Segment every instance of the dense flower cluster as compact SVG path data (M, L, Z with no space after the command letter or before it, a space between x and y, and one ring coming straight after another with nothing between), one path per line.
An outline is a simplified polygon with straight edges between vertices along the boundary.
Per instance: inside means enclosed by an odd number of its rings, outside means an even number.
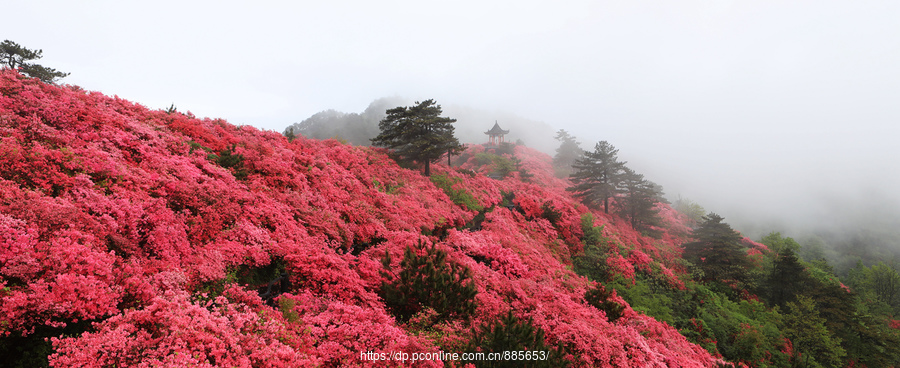
M382 364L361 360L360 352L431 352L459 347L475 327L486 324L510 311L544 330L549 344L567 346L575 366L713 366L718 360L665 324L625 307L623 317L613 323L583 299L590 282L571 271L571 256L582 250L580 216L589 211L564 191L567 181L554 177L550 157L522 146L496 156L518 159L518 170L496 180L480 174L495 170L475 158L486 149L473 144L463 168L433 167L434 174L450 177L455 190L468 192L484 210L480 212L454 203L447 193L416 171L400 168L381 150L298 137L290 142L279 134L180 113L160 111L70 86L50 86L4 70L0 79L0 335L28 335L90 321L84 332L52 338L51 366L345 366ZM470 268L477 289L475 317L422 328L396 322L376 292L383 281L381 259L402 259L404 249L421 243L441 245L451 262ZM606 262L628 279L637 269L659 268L675 284L679 273L677 242L687 231L675 212L662 205L668 228L661 239L646 238L615 217L595 212L596 223L616 245ZM266 303L256 291L270 280L282 272L288 275L288 288ZM420 362L424 366L440 366L440 362Z

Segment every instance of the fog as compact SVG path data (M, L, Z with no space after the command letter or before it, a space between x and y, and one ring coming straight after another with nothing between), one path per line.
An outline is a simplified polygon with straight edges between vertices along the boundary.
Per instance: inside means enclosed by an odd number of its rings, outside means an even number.
M822 228L850 232L874 226L888 234L878 239L900 239L900 172L898 168L900 123L900 3L889 1L846 2L838 1L694 1L576 1L561 3L530 1L465 1L448 3L339 1L331 2L155 2L142 4L108 1L28 1L5 5L4 37L28 47L44 49L42 64L72 73L63 82L136 101L154 109L175 104L180 110L277 131L326 109L360 113L375 99L393 95L408 100L434 99L444 106L448 116L478 123L488 130L495 120L529 145L553 153L552 131L566 128L589 150L599 139L611 142L632 168L664 187L669 198L689 197L754 238L774 230L798 235Z

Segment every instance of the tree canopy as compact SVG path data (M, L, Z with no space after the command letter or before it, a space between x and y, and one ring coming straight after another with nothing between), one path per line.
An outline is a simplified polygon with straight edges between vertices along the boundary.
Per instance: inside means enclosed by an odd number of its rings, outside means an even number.
M572 171L572 166L576 161L582 155L584 151L581 147L575 136L570 135L566 130L560 129L556 134L555 139L560 142L560 146L556 150L556 154L553 158L553 163L556 173L561 177L569 176Z
M662 196L663 194L662 187L648 180L644 179L643 175L639 174L628 168L624 168L621 184L621 190L623 195L618 206L620 214L629 221L633 229L640 231L652 236L657 235L652 228L660 225L661 219L656 208L657 203L666 201Z
M37 78L46 83L53 84L59 79L66 77L69 73L60 72L52 68L46 67L33 63L29 63L30 60L40 59L42 56L42 50L30 50L10 40L4 40L0 45L0 62L5 67L12 69L18 69L23 73L33 78Z
M441 116L442 108L432 99L421 102L416 102L414 106L393 108L386 111L387 116L379 123L380 134L371 140L373 145L395 149L396 154L402 158L420 164L424 164L424 176L430 176L430 164L445 155L459 153L464 148L454 135L454 123L456 119Z
M615 196L624 168L625 162L619 162L617 156L618 150L606 141L596 143L594 152L585 152L571 167L576 171L569 177L575 185L567 189L572 192L586 204L591 205L603 205L604 213L609 213L609 198Z
M742 238L740 234L732 229L730 225L724 222L722 217L714 213L704 216L704 222L693 232L694 241L684 245L684 258L692 262L700 268L704 274L700 281L711 282L740 282L744 281L749 262L747 258L746 250L741 242Z

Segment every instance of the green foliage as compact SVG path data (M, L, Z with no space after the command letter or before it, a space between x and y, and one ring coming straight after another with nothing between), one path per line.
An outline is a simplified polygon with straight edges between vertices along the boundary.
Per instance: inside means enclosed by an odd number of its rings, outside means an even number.
M430 99L409 107L397 107L386 111L387 116L379 123L380 134L371 140L372 145L391 148L402 158L424 165L424 176L430 176L430 163L435 161L445 154L455 154L461 152L464 148L454 135L454 119L440 116L442 109L434 100Z
M286 271L285 263L282 257L277 257L268 264L264 266L259 266L255 267L244 264L238 265L232 268L230 274L233 281L239 284L254 287L258 287L266 284L282 276Z
M583 233L582 241L584 245L582 252L572 258L573 270L578 274L587 277L592 280L603 282L608 281L612 276L606 261L608 257L609 240L602 235L603 226L593 227L594 217L589 211L581 216L581 225Z
M616 195L624 167L625 162L619 162L617 156L618 150L606 141L596 143L594 152L585 152L572 166L574 171L569 178L574 185L566 190L574 192L574 196L582 200L586 205L596 207L601 205L605 213L609 213L609 199Z
M520 352L525 351L543 355L535 359L504 359L491 361L487 360L478 360L462 364L471 363L478 367L566 367L572 364L566 357L566 349L560 346L554 348L547 345L544 336L544 331L540 328L535 328L530 320L518 320L511 311L493 323L483 325L475 332L474 336L463 350L468 353L491 353Z
M222 150L218 155L212 154L208 155L208 158L212 160L217 164L222 167L230 170L236 179L241 180L245 180L248 174L243 165L244 157L240 154L235 154L236 145L232 145L232 147Z
M480 166L486 165L492 163L493 161L493 157L496 157L497 155L491 153L485 152L480 152L475 154L475 163Z
M804 240L800 250L799 250L798 254L804 261L822 260L826 259L826 250L824 241L820 238L815 236Z
M287 141L291 142L298 137L297 136L295 132L295 128L294 127L291 127L287 128L284 134L284 136L289 140Z
M372 182L374 187L379 191L383 193L390 194L395 194L399 192L399 190L405 185L402 183L392 184L386 183L382 183L377 179L373 177ZM433 182L435 177L431 177Z
M557 225L562 218L562 213L558 209L554 208L549 201L545 202L541 205L542 214L541 212L541 217L549 221L553 226Z
M795 254L800 249L800 245L792 238L788 237L784 238L780 232L772 232L761 239L759 243L765 244L770 250L776 254L780 254L784 251L789 250Z
M573 173L572 166L583 153L585 151L580 147L580 143L576 141L576 137L572 136L567 131L560 129L554 138L560 142L560 146L556 150L556 154L553 158L553 165L555 172L558 177L567 177Z
M507 142L501 142L494 150L494 152L498 155L513 155L515 152L515 145L511 143Z
M497 154L486 152L480 152L475 155L475 163L480 166L491 164L492 174L502 178L507 176L511 173L518 170L518 168L515 160Z
M842 367L842 357L847 354L840 344L841 340L835 336L825 325L826 320L819 315L814 300L804 296L799 296L796 302L787 303L788 313L784 315L783 328L784 335L792 341L794 350L802 354L795 358L794 364L806 367Z
M704 217L705 222L698 227L692 235L695 241L684 245L684 258L702 270L703 277L700 281L708 283L720 283L731 287L742 286L747 279L747 271L750 265L746 255L746 250L741 242L742 237L727 224L723 222L723 218L711 212L709 215Z
M195 150L199 149L204 151L208 153L208 154L212 152L212 149L206 147L199 143L192 140L188 141L188 143L190 148L189 153L193 153ZM217 156L214 157L217 158Z
M517 169L515 162L512 160L503 156L494 156L493 159L493 165L494 167L493 172L501 177L506 177L511 173L518 170Z
M48 356L54 352L50 341L50 337L71 336L76 336L92 329L91 321L79 321L81 322L68 323L62 328L57 328L45 326L37 326L33 332L24 337L20 331L8 331L7 336L0 335L0 366L14 368L34 368L49 367Z
M505 207L511 209L513 209L517 206L514 204L515 194L513 191L508 192L504 191L501 190L501 201L500 205L501 207Z
M750 300L733 301L725 295L714 291L698 284L694 290L697 300L704 301L697 307L697 317L706 330L701 332L704 338L714 341L716 349L729 361L740 362L756 367L779 367L786 366L788 357L780 351L783 346L783 337L778 327L782 317L778 312L767 309L761 302Z
M447 253L434 245L426 246L420 242L420 249L425 253L421 255L410 247L406 248L403 259L400 264L401 271L395 275L391 269L391 260L388 254L382 261L384 268L383 275L386 279L381 285L380 294L391 313L400 321L405 322L424 308L430 308L437 312L436 322L456 318L468 318L476 309L475 296L477 292L470 270L465 266L447 262Z
M853 321L846 332L840 336L849 359L858 362L860 366L873 367L893 367L900 366L900 330L888 326L883 319L867 312L862 305L859 312L852 315Z
M872 296L889 307L893 313L900 312L900 273L896 262L886 263L882 261L875 264L870 267L865 267L860 262L854 270L852 285L862 292Z
M636 173L628 168L623 168L623 172L621 178L621 186L623 194L618 204L620 215L629 220L632 228L643 233L646 236L657 237L661 236L662 232L655 228L661 225L661 219L656 207L656 203L665 201L662 196L662 188L654 183L643 178L643 175Z
M296 304L297 304L295 300L290 298L278 298L278 309L289 323L299 323L300 319L299 313L295 310Z
M794 301L796 296L804 290L804 286L808 283L805 269L795 254L792 247L783 247L781 252L776 254L772 271L768 279L768 283L769 301L771 305L783 307L786 303Z
M19 68L21 72L30 77L37 78L46 83L53 84L59 79L66 77L69 73L60 72L52 68L45 67L38 64L30 63L28 61L40 59L42 56L42 50L29 50L16 43L9 40L5 40L0 45L0 63L3 67L7 67L13 69Z
M674 202L673 207L678 212L687 216L693 226L700 224L703 220L703 216L707 213L703 207L689 199L680 197Z
M616 302L609 299L612 295L612 292L601 285L596 285L586 292L584 297L586 302L599 310L604 311L609 322L614 322L623 316L624 306Z
M454 188L461 180L453 178L442 174L440 175L435 175L430 177L430 179L435 185L443 190L454 203L472 211L482 211L484 208L478 202L476 198L469 193L462 187Z
M673 297L675 293L666 286L655 282L643 275L638 275L634 283L619 277L607 285L616 290L617 294L627 301L635 311L642 312L658 320L667 322L671 325L675 325L676 317L672 308L675 304Z

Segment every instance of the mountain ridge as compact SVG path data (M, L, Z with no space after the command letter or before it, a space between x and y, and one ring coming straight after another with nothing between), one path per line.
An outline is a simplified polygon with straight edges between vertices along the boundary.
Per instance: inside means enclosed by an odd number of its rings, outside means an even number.
M198 364L206 366L387 365L391 362L361 360L360 352L462 352L473 330L507 312L543 330L550 345L565 346L566 358L577 366L655 365L710 366L719 360L669 326L634 310L613 293L612 300L625 307L622 319L612 322L582 297L595 284L568 269L572 255L581 249L581 215L591 212L563 190L566 181L554 178L549 156L523 146L514 147L522 168L499 181L485 177L491 165L474 165L484 147L471 144L469 160L457 169L438 164L434 175L448 179L452 190L442 189L413 170L400 168L381 150L300 137L290 142L280 134L174 112L156 111L123 100L69 86L49 86L5 70L0 75L0 198L0 230L3 332L48 351L51 366L97 365ZM419 243L433 244L447 254L450 262L472 270L478 308L471 320L443 321L423 330L394 319L379 294L385 255L395 260L388 268L398 272L405 248L421 249ZM608 261L627 278L638 267L661 267L677 284L676 245L669 239L652 240L632 231L617 217L595 213L596 223L622 250ZM282 266L292 286L269 304L256 293L251 278ZM467 192L481 212L455 202L449 194ZM673 225L684 226L677 212L666 215ZM420 366L441 366L440 361L419 361ZM480 228L468 227L481 214ZM514 193L511 203L503 204L506 194Z

